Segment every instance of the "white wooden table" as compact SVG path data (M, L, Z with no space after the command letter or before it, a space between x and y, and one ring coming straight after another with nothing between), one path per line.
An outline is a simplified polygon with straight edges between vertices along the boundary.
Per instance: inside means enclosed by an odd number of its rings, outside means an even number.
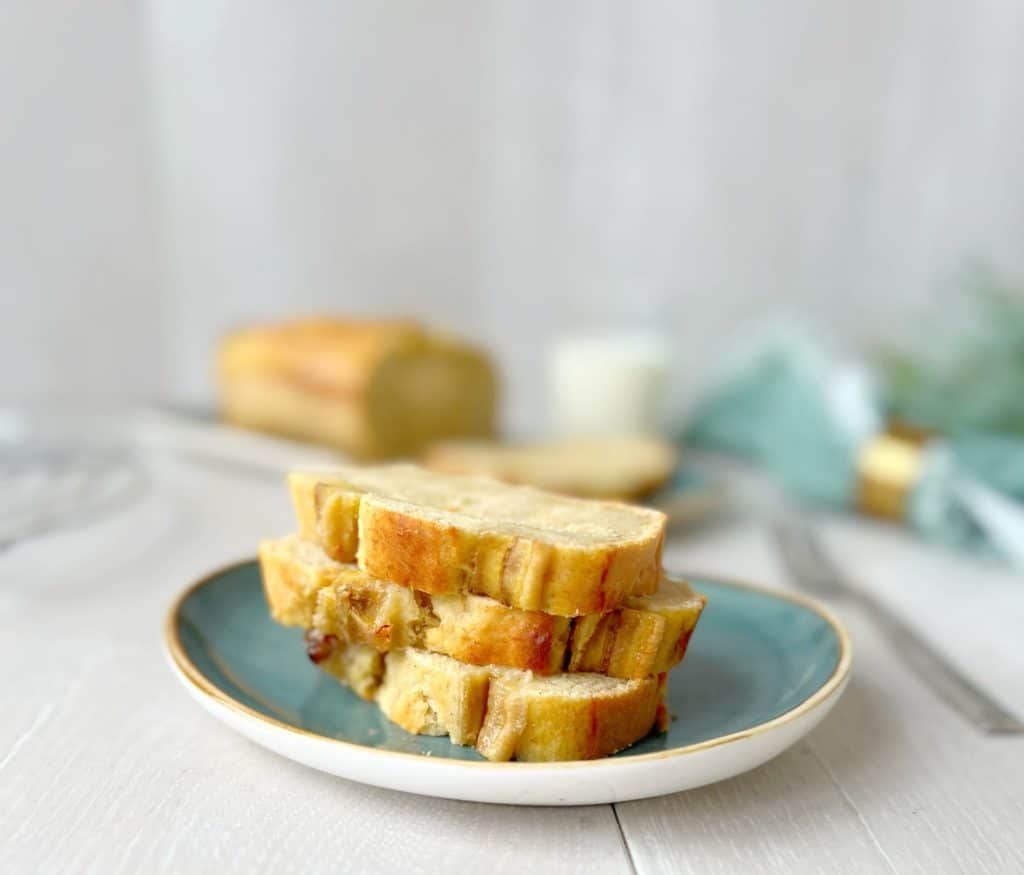
M1 872L466 872L692 872L697 873L820 872L1024 872L1024 737L986 737L969 727L916 680L865 620L838 607L851 627L856 647L854 680L833 713L806 740L761 769L715 786L659 799L577 809L516 808L446 801L369 788L306 769L248 743L198 709L173 679L161 652L161 623L171 597L208 568L251 554L258 539L293 527L283 486L277 479L162 455L147 459L148 492L129 508L0 552L0 868ZM923 629L1008 705L1024 713L1024 578L921 548L895 531L855 522L831 522L825 531L836 556L894 605L915 608ZM754 524L712 529L669 544L667 564L784 586L787 582L768 539Z

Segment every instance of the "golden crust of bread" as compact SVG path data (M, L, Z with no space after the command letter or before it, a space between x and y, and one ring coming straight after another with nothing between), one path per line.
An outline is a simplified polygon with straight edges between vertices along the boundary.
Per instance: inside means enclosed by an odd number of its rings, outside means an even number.
M426 331L413 322L313 319L234 331L222 340L218 353L217 372L224 417L241 426L328 445L361 457L387 457L416 453L431 443L450 437L486 437L492 434L496 407L496 378L490 359L481 351L463 342Z
M218 351L218 372L223 379L256 375L281 377L321 395L352 396L363 392L377 365L390 354L424 345L425 332L413 322L400 320L341 320L326 318L311 318L287 322L249 327L231 332L222 339Z
M348 467L329 472L295 472L288 478L302 535L315 539L333 559L356 563L373 576L432 594L472 593L489 596L510 606L564 616L601 613L615 608L632 595L653 593L658 586L666 517L657 511L617 503L580 500L482 478L437 474L412 465L394 465L365 468Z
M636 742L655 728L663 728L658 720L663 707L664 676L637 680L620 680L592 674L541 676L511 669L467 665L448 657L416 649L403 649L386 655L382 677L364 671L365 660L351 656L321 663L326 670L350 686L375 686L377 703L387 718L413 734L449 735L454 743L474 746L489 760L552 761L591 759L607 756ZM349 644L346 649L364 653L370 648Z
M665 580L656 595L630 598L622 607L606 614L569 618L513 608L486 597L467 594L431 595L376 579L353 566L332 561L314 545L294 536L261 544L259 553L265 590L272 616L280 623L310 629L320 636L333 635L350 642L372 646L380 652L412 646L444 654L470 664L507 666L549 675L560 671L591 672L623 678L641 678L665 672L680 661L705 602L683 582Z

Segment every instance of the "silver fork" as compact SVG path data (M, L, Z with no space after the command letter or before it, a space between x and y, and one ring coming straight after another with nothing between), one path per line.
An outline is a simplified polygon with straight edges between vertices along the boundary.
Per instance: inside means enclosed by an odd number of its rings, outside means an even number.
M1024 733L1024 723L998 703L961 673L928 643L882 604L860 589L852 585L828 554L809 524L800 518L787 518L773 523L773 535L780 554L795 583L810 594L826 600L842 600L856 605L888 636L893 647L905 661L933 691L972 724L987 733Z

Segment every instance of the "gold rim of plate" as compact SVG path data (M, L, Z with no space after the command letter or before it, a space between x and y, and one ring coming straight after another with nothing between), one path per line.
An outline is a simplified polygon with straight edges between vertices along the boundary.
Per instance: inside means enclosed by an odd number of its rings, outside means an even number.
M234 698L213 684L190 659L181 642L178 632L180 609L191 594L222 575L242 566L257 563L255 557L226 564L205 575L190 585L173 600L164 623L164 641L167 652L184 679L199 692L230 709L280 730L331 745L336 745L360 754L389 758L399 757L429 764L431 768L507 769L524 770L602 768L674 758L737 742L778 728L812 711L836 694L848 678L852 664L853 648L849 633L833 613L817 601L801 594L774 590L748 583L712 575L685 575L680 579L711 582L751 591L800 605L825 620L835 634L838 642L839 656L834 671L821 687L801 703L776 717L743 730L692 744L651 753L618 758L613 756L590 760L530 763L510 762L476 762L457 759L435 759L422 754L376 748L305 730L258 712Z

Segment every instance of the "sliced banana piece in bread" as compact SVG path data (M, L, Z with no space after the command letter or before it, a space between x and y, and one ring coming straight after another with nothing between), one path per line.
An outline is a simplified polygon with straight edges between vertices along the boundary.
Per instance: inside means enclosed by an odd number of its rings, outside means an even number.
M664 580L656 594L629 598L622 607L606 614L571 618L512 608L487 597L472 595L431 595L373 578L353 565L334 562L312 543L295 536L261 544L259 552L265 591L272 616L280 623L309 629L321 636L333 635L347 641L369 645L382 652L404 647L419 647L475 665L498 665L550 674L562 671L595 672L623 678L641 678L667 671L681 660L704 605L704 599L683 582Z
M588 615L574 619L569 654L563 669L572 672L594 672L620 678L639 678L668 671L683 660L691 637L706 603L706 599L691 588L686 582L663 578L658 591L651 595L630 597L615 611L600 615Z
M489 760L554 761L593 759L608 756L634 744L655 729L663 732L667 727L667 714L663 703L665 676L633 680L619 680L589 673L523 678L507 670L492 677L489 689L487 711L476 741L476 748Z
M602 499L632 499L652 492L668 480L676 466L677 452L673 445L659 438L644 436L621 436L601 438L578 438L546 443L510 444L487 441L456 440L439 443L428 449L422 460L427 467L445 473L486 475L505 482L529 485L563 494Z
M412 734L449 735L454 743L474 746L489 760L558 761L599 758L629 746L648 734L653 727L665 729L665 712L662 702L665 676L635 680L621 680L593 674L562 674L544 677L512 669L466 665L449 657L417 649L403 649L386 654L381 682L358 656L324 659L320 666L348 685L362 688L378 684L376 699L385 716ZM338 644L340 650L376 654L370 647Z
M633 506L557 496L528 487L506 485L488 478L438 474L411 464L366 467L348 467L326 472L295 472L289 482L302 535L317 541L334 560L356 563L373 576L431 594L473 593L490 597L514 607L565 616L605 612L620 605L628 596L655 592L659 581L666 518L660 512Z

